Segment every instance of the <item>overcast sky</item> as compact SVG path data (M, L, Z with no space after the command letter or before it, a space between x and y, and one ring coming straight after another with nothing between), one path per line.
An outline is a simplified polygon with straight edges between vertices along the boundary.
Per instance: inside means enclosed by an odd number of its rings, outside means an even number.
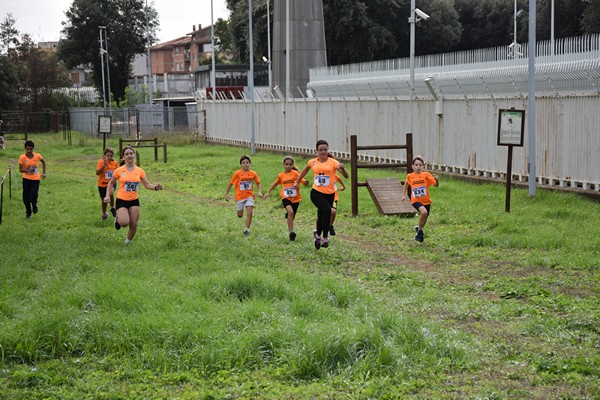
M35 42L44 41L59 41L62 26L61 22L65 21L65 13L72 3L72 0L0 0L0 22L4 21L8 13L11 13L16 20L16 27L21 34L29 33ZM211 0L148 0L149 5L153 3L158 12L160 25L158 32L159 42L163 42L183 36L192 31L193 25L211 26ZM215 23L218 18L226 19L230 16L225 4L225 0L213 0L213 16Z

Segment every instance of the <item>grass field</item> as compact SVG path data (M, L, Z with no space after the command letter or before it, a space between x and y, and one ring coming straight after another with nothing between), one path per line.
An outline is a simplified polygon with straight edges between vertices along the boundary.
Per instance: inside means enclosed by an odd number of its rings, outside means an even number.
M257 204L250 237L242 235L243 220L236 217L234 204L223 201L227 183L245 149L189 142L187 137L169 138L169 163L153 162L151 149L141 149L142 165L151 183L163 183L165 191L140 191L142 213L137 235L131 245L124 245L125 232L102 220L94 170L101 153L102 140L75 134L72 146L61 135L35 135L36 149L47 160L48 178L41 183L39 213L27 220L18 190L10 200L5 186L0 240L0 399L541 399L600 399L600 204L571 194L540 190L531 198L525 189L513 189L510 214L504 212L504 186L495 184L476 185L440 175L440 188L432 188L433 205L423 244L413 241L416 218L380 217L365 187L359 190L360 216L351 218L350 187L341 193L336 230L328 249L314 250L312 239L315 211L305 188L296 223L297 241L290 242L278 193ZM282 170L283 155L260 151L251 158L266 190ZM6 150L0 151L0 177L22 152L22 142L10 141ZM360 178L405 176L397 170L360 170ZM295 159L301 169L307 159Z

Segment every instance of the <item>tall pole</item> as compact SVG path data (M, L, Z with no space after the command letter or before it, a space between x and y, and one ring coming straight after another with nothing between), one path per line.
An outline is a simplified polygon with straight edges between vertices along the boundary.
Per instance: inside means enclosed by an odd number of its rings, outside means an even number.
M148 85L148 103L151 103L153 90L152 89L152 83L153 79L152 75L151 56L151 42L150 38L149 19L148 14L149 12L147 0L146 1L146 19L147 41L147 63Z
M536 31L536 0L529 0L529 42L528 46L529 60L529 74L528 111L529 155L529 195L533 197L536 193L536 133L535 92L535 83Z
M214 102L216 98L216 78L215 57L215 50L214 52L215 45L214 36L215 38L214 31L213 8L213 0L211 0L211 53L212 51L211 58L212 67L211 78L212 96Z
M554 27L555 11L554 4L554 0L551 0L551 55L554 55L555 49L554 39L555 37Z
M102 31L103 27L101 25L99 28L99 42L100 46L99 50L101 59L102 83L103 105L104 114L106 111L106 93L105 84L104 63L104 52Z
M414 133L413 110L412 111L413 102L415 95L415 88L414 84L415 78L415 35L416 31L415 26L415 10L416 6L415 4L415 0L411 0L411 7L409 20L410 26L410 79L409 83L410 87L409 108L409 121L410 133Z
M267 0L267 24L268 46L268 73L269 89L269 93L271 93L272 89L272 66L271 49L271 45L270 22L270 1L272 0Z
M516 61L517 57L517 0L514 0L514 10L513 19L514 17L513 26L513 57Z
M289 4L289 0L286 0L286 17L285 15L286 23L286 41L285 50L286 58L285 56L286 64L285 76L286 82L286 102L290 95L290 21Z
M111 88L110 83L110 70L108 46L107 31L105 26L104 28L104 38L106 49L106 53L107 75L107 81L108 93L109 107L109 111L112 112Z
M248 0L249 8L249 46L250 68L248 80L248 84L250 92L251 104L251 154L255 154L256 150L255 141L255 113L254 90L254 68L253 39L253 35L252 0Z

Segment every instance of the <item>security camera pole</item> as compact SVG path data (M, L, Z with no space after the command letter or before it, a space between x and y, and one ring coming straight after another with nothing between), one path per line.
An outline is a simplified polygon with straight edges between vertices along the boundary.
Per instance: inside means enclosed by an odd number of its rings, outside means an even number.
M412 107L412 103L415 96L414 80L415 58L415 22L415 10L416 6L415 4L415 0L411 0L411 5L409 21L410 25L410 78L409 83L410 87L409 108L409 121L410 131L409 133L413 134L414 132L413 116Z

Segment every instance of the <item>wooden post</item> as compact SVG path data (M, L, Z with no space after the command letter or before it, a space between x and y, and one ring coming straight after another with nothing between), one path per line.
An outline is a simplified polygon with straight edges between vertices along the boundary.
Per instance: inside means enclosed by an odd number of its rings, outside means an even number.
M407 174L413 172L412 165L412 160L414 156L413 153L413 148L412 133L407 133L406 136L406 143L407 163Z
M350 135L351 143L351 194L352 212L352 216L358 215L358 180L357 173L358 169L357 164L357 135Z
M506 181L506 189L505 210L506 212L510 212L510 203L511 191L512 169L512 162L513 146L509 144L508 149L507 174Z
M156 136L153 141L154 145L154 159L156 163L158 160L158 144Z
M118 163L120 163L122 154L123 139L121 138L119 138L119 146L118 161L119 159Z

